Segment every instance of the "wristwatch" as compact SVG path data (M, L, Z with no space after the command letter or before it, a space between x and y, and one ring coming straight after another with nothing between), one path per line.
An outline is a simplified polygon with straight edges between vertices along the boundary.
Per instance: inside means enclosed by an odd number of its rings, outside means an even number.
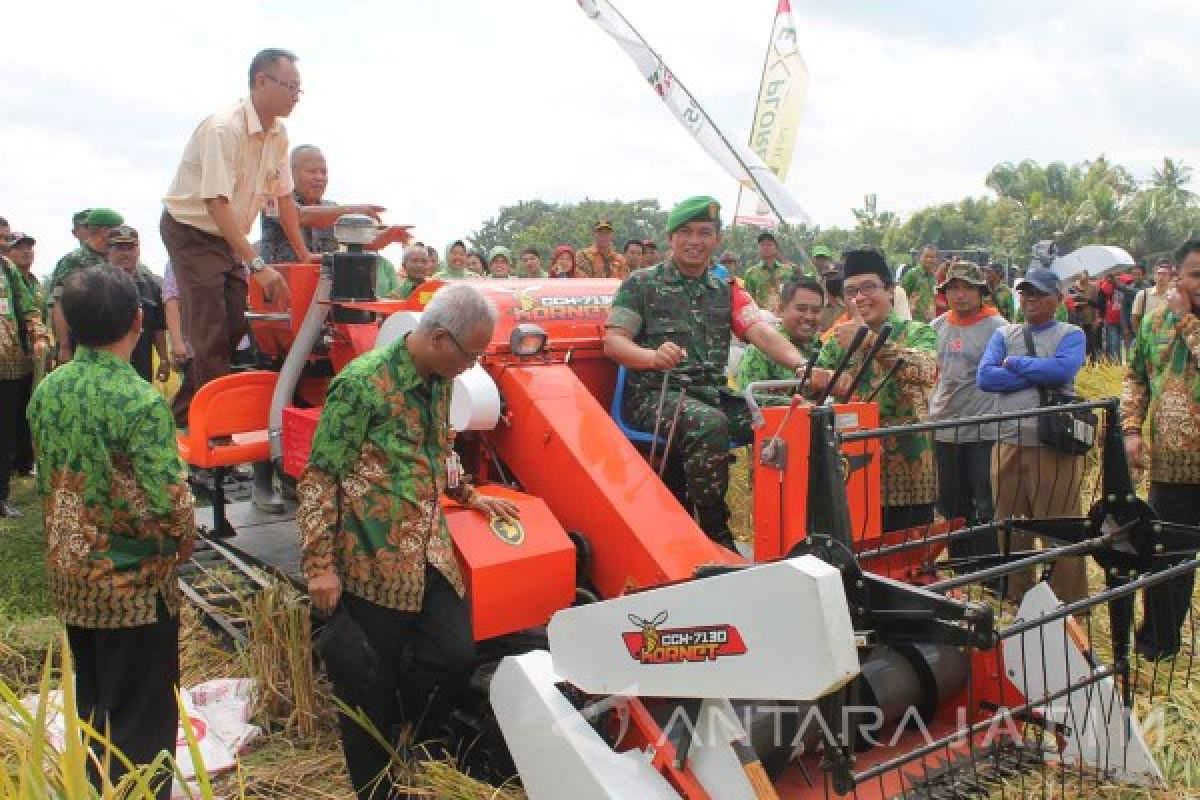
M255 256L251 261L246 264L246 266L251 274L256 274L264 269L266 266L264 259L260 256Z

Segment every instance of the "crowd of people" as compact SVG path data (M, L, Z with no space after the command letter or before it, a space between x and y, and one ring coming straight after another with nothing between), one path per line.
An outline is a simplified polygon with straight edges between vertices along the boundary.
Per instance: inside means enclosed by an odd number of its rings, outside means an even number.
M686 503L713 542L733 549L727 502L731 445L751 439L746 405L734 394L759 381L807 376L810 399L854 395L877 403L880 425L965 420L934 432L888 436L882 450L882 528L891 532L953 518L972 526L1015 516L1079 516L1084 457L1041 440L1035 419L970 424L978 415L1030 409L1074 394L1075 378L1089 356L1128 361L1120 420L1130 461L1150 472L1150 501L1165 520L1200 524L1200 240L1155 265L1153 284L1139 267L1095 281L1083 273L1067 288L1048 267L1032 267L1011 285L1001 265L943 258L932 244L897 278L879 250L813 248L805 262L788 262L770 231L758 235L759 262L744 268L736 254L721 250L722 220L718 201L698 195L671 208L663 254L652 241L631 238L617 251L611 222L595 220L591 245L554 247L545 264L538 249L473 251L460 239L445 247L445 261L404 226L380 226L368 250L403 244L402 273L379 257L376 294L401 299L430 277L447 281L410 335L358 359L334 377L297 495L304 573L314 607L361 630L385 677L368 686L334 678L335 692L348 706L362 708L385 735L423 704L443 710L465 682L474 653L460 575L439 501L442 493L483 514L513 518L515 505L475 491L456 464L448 422L450 382L480 359L492 336L496 312L471 278L608 278L620 280L603 333L605 354L628 371L623 413L631 425L675 440ZM19 516L8 495L10 474L34 474L44 503L49 585L75 657L81 713L105 722L132 763L147 763L175 739L179 596L173 566L190 555L194 537L193 501L174 440L197 388L229 372L245 344L248 282L255 281L269 301L288 304L288 285L274 265L315 260L338 249L333 223L347 213L380 218L379 204L343 204L327 199L328 165L318 146L289 147L283 122L302 94L295 54L265 49L250 63L248 96L198 124L165 196L159 230L170 260L161 279L140 262L140 233L112 208L91 208L72 217L78 247L60 259L44 285L33 274L35 238L0 219L0 516ZM1190 573L1152 591L1136 646L1146 659L1173 657L1192 590ZM351 780L360 798L390 796L375 779L388 760L386 749L343 714L343 744ZM1063 601L1082 599L1088 590L1083 558L1055 561L1050 583ZM182 370L183 383L171 410L149 384ZM254 496L264 511L281 511L268 464ZM951 558L995 554L998 539L951 545ZM1015 598L1033 582L1033 573L1015 576L1006 588ZM660 418L662 407L679 408L678 423ZM424 716L434 737L442 714ZM261 219L261 242L246 238Z

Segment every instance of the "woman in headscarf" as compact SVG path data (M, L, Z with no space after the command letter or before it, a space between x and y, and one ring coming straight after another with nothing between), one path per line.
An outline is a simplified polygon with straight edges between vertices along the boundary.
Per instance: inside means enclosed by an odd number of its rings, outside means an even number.
M507 279L513 277L513 270L511 252L507 247L497 245L490 250L488 261L488 273L491 278L496 279Z
M569 245L562 244L554 248L549 271L551 278L576 278L576 268L575 253Z

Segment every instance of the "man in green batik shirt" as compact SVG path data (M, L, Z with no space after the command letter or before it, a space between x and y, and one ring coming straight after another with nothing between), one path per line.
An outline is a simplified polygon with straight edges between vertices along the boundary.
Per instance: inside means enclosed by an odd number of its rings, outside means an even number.
M817 365L825 369L812 375L813 388L820 391L828 385L829 370L835 369L861 324L871 329L854 356L833 396L840 397L858 371L884 323L892 325L892 335L867 368L857 393L863 398L875 394L882 427L924 421L929 415L929 398L937 376L937 335L933 328L923 322L904 320L894 313L892 295L893 277L882 254L870 248L846 252L843 289L848 308L858 319L835 326L819 354ZM900 530L933 522L936 482L932 444L928 434L893 436L883 440L882 485L883 530ZM889 373L901 358L904 364L893 374Z
M777 328L796 348L806 361L820 349L820 341L817 336L819 323L825 300L824 290L819 283L807 279L791 281L784 285L781 298L780 321ZM771 360L756 346L751 345L746 350L738 366L736 385L739 390L743 390L752 382L771 380L790 380L795 378L794 371Z
M761 261L746 270L743 279L746 290L760 307L774 314L778 313L782 288L784 284L798 277L816 278L815 272L809 268L799 268L781 259L776 237L771 232L762 232L757 238L758 247Z
M174 752L177 726L178 645L180 594L175 567L190 557L195 535L193 500L177 450L172 416L161 396L128 363L141 331L142 314L137 286L127 273L107 267L89 267L68 276L58 302L78 345L74 358L46 377L34 392L28 411L37 457L37 484L44 506L47 580L56 611L65 624L74 662L79 714L108 735L114 748L136 765L150 764L160 751ZM170 796L170 773L154 776L159 800ZM109 776L115 784L125 770L118 758L110 757ZM99 742L91 744L101 764L110 755Z
M298 484L299 507L296 517L302 538L302 566L314 606L329 613L339 605L361 629L379 659L381 681L370 686L334 678L335 695L351 709L361 709L385 738L404 721L413 722L415 741L424 742L439 735L474 666L474 647L464 585L440 501L443 492L474 511L515 521L517 510L512 502L477 492L459 473L448 419L453 378L476 364L491 340L496 310L475 287L463 283L440 289L426 307L415 330L396 342L356 358L333 379L305 469ZM376 781L391 765L388 751L354 719L341 715L341 735L350 779L360 799L395 797L387 781Z
M750 418L745 402L729 390L725 373L732 335L756 346L771 359L794 371L806 362L791 343L768 323L745 289L712 275L713 257L720 243L720 206L712 197L698 196L680 202L666 217L671 252L663 262L637 271L625 278L615 295L605 329L604 353L628 370L623 411L629 423L640 430L653 430L663 382L669 380L664 406L674 408L680 403L681 387L688 386L679 419L679 436L670 437L671 420L664 420L660 434L672 442L672 455L678 454L684 471L688 501L695 506L699 526L714 542L733 550L734 542L728 526L729 512L725 497L729 479L729 440L745 441L750 439Z
M905 271L900 281L900 285L905 291L909 301L913 319L927 323L932 321L937 315L936 287L938 282L937 272L939 264L939 250L934 244L926 244L921 250L918 263Z

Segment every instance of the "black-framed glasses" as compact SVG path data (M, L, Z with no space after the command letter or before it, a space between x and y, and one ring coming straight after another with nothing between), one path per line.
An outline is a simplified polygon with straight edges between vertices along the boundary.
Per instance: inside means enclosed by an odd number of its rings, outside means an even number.
M844 285L843 292L846 299L852 299L859 295L866 295L883 290L886 287L880 283L869 283L865 284L852 286Z
M263 72L264 77L284 88L294 95L299 96L303 95L304 91L298 83L287 81L282 81L269 73Z
M465 349L461 343L453 333L447 329L443 329L447 336L462 356L473 364L478 363L485 354L485 352L473 353Z

